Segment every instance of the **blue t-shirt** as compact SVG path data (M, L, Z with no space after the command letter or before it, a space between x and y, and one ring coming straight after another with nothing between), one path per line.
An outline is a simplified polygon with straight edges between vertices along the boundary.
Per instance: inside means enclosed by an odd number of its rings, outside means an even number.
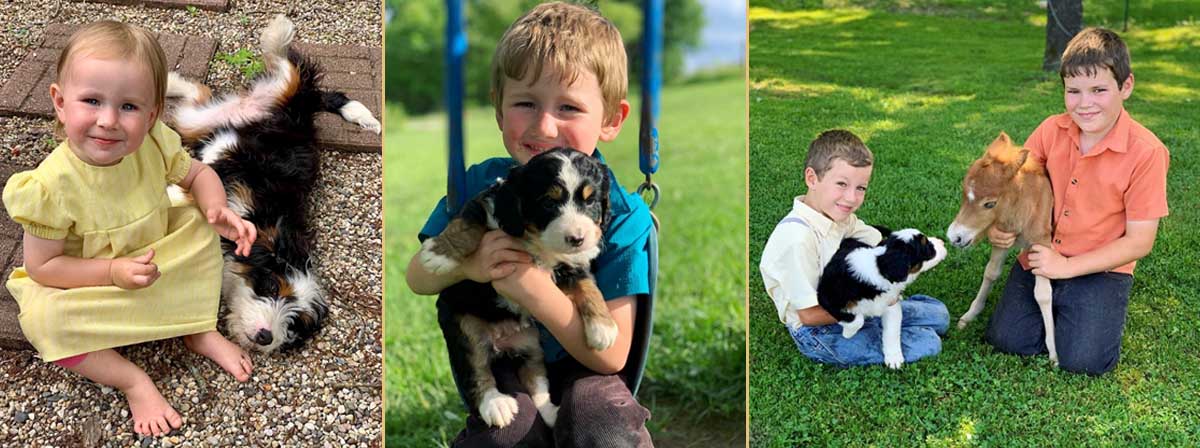
M610 209L613 216L609 227L604 234L604 246L597 259L595 276L598 287L607 301L621 297L649 293L649 260L646 246L653 223L649 209L640 197L623 189L610 169ZM504 178L516 163L512 158L490 158L470 167L466 173L466 189L464 197L473 198L500 178ZM447 211L446 198L442 197L417 237L422 241L441 233L454 216ZM549 362L557 361L568 355L560 343L539 323L539 328L545 359ZM604 163L603 157L597 149L592 155Z

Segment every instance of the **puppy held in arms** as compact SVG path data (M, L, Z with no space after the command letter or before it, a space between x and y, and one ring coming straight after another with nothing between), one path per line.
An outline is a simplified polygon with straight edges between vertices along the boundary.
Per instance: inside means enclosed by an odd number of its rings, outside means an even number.
M887 234L877 247L852 238L844 239L838 250L825 268L818 284L818 303L842 325L844 338L853 337L862 327L866 317L882 316L882 347L885 363L890 368L899 369L904 361L900 340L902 315L900 303L904 289L922 273L934 267L944 259L947 253L943 242L936 238L931 238L914 229L905 229Z
M521 241L538 266L551 272L556 285L573 303L583 321L587 346L601 352L616 342L617 327L593 278L593 261L602 251L603 233L610 219L608 168L594 158L570 148L556 148L533 157L526 165L514 167L507 176L468 202L440 235L424 240L419 257L422 267L434 274L453 273L477 249L485 232L498 228ZM512 422L519 406L514 398L499 392L492 371L492 362L504 357L520 360L518 376L546 423L553 427L558 408L551 403L545 366L536 328L529 313L515 303L497 295L491 285L465 281L444 290L438 300L439 322L446 338L450 359L466 398L487 424L503 428Z

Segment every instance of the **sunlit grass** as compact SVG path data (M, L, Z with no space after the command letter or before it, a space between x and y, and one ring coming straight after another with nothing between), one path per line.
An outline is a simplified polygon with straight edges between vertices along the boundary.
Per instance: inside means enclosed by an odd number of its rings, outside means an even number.
M1174 12L1133 11L1140 24L1161 23L1163 28L1137 27L1123 35L1131 47L1137 85L1125 108L1170 148L1172 157L1167 191L1172 214L1161 221L1155 250L1138 264L1124 335L1121 363L1115 372L1096 379L1053 369L1045 356L1029 358L1001 355L980 340L1001 288L995 288L986 313L964 331L951 330L940 355L891 372L881 367L840 369L819 365L802 356L784 329L756 270L767 237L804 189L801 175L807 144L823 130L843 127L860 135L875 154L875 168L867 199L858 215L869 223L916 228L942 235L958 208L959 182L971 160L1002 130L1022 142L1046 116L1063 111L1061 83L1057 75L1040 73L1045 28L1032 22L1039 12L1032 2L900 1L846 1L841 3L878 9L793 10L822 2L780 1L753 2L751 10L750 173L750 382L751 444L757 446L1186 446L1200 439L1200 364L1200 338L1192 321L1200 304L1200 280L1192 253L1200 251L1198 167L1192 149L1200 144L1200 91L1196 87L1200 56L1193 42L1196 25L1176 25L1169 14L1184 18L1195 13L1180 2L1158 2ZM978 287L988 250L954 251L936 270L924 275L909 291L941 298L955 317L964 312ZM1112 24L1113 2L1085 2L1085 16ZM993 10L977 10L976 4L989 4Z

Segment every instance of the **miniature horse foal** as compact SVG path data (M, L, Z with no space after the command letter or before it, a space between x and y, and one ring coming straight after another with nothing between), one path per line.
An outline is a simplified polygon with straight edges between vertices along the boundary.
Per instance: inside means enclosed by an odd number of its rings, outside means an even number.
M972 244L992 226L1004 232L1016 234L1018 249L1036 244L1051 247L1053 196L1051 186L1043 165L1028 156L1029 151L1013 144L1008 135L1001 131L998 138L991 143L983 156L972 164L963 180L963 190L961 207L947 232L948 240L956 247L963 248ZM982 311L993 283L1000 275L1008 249L993 247L980 288L968 311L959 319L958 328L964 328ZM1054 325L1051 305L1052 291L1049 279L1035 275L1034 296L1042 314L1045 330L1045 341L1051 361L1057 365L1058 361L1055 345Z

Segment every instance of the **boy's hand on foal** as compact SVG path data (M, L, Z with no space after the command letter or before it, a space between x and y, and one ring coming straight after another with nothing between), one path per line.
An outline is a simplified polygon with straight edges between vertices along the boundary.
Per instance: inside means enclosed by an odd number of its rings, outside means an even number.
M1064 257L1052 248L1040 245L1033 245L1029 253L1028 260L1033 274L1050 279L1060 279L1073 277L1075 275L1069 271L1068 257Z
M1016 235L1015 233L1007 233L999 230L994 226L989 229L988 236L991 245L996 248L1007 249L1011 247L1014 244Z
M110 265L110 275L113 285L129 290L147 287L154 283L161 275L156 264L151 262L154 256L154 250L150 249L146 254L131 258L125 257L112 259Z
M462 265L462 272L467 279L481 283L487 283L507 277L515 272L519 264L529 264L533 262L532 257L525 251L523 243L517 239L500 230L491 230L484 235L476 251L467 258Z
M251 223L243 219L227 207L223 206L212 208L206 211L206 217L209 224L223 237L236 243L235 254L242 256L249 256L252 245L256 239L257 235L256 227Z

